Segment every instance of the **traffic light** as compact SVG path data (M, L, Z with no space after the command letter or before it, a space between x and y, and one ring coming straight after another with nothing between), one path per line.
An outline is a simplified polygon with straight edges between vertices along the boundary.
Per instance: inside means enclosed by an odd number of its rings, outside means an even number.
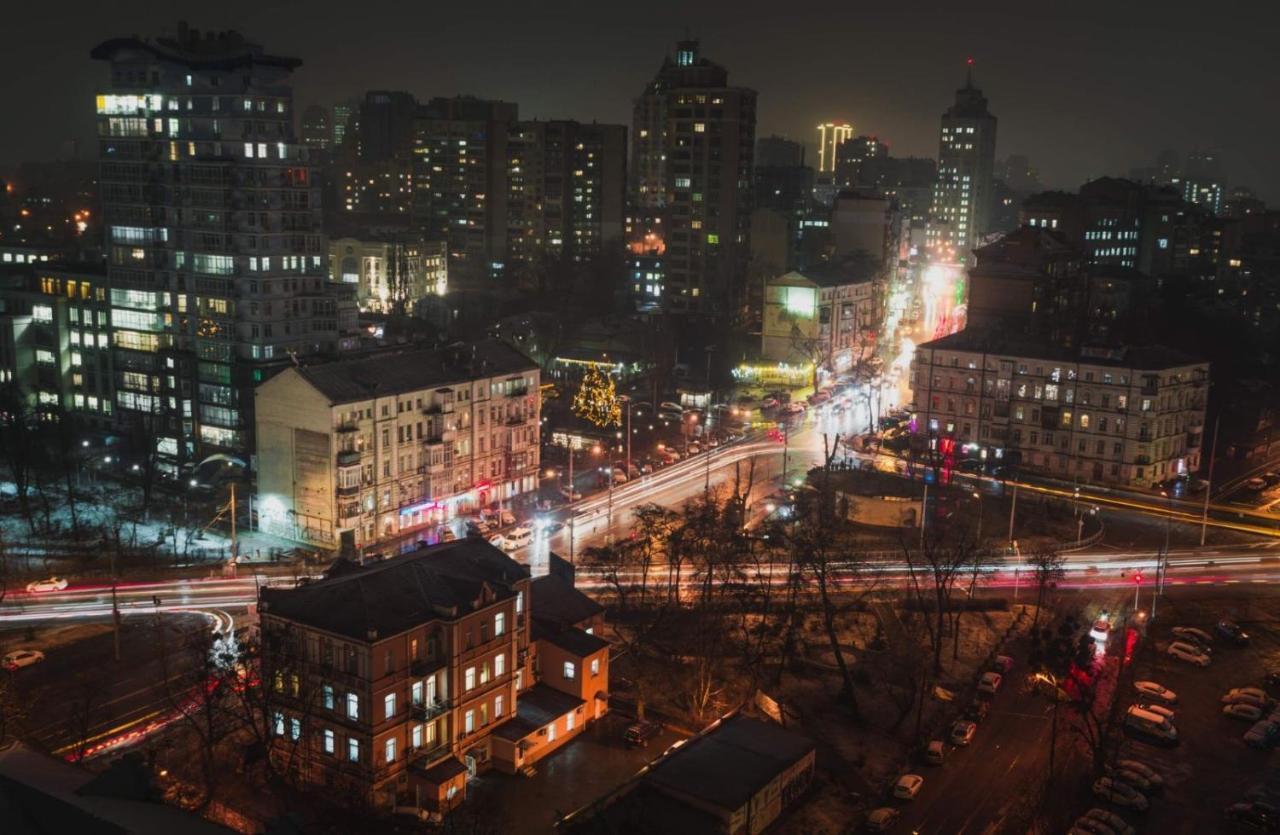
M1142 581L1142 575L1139 571L1134 574L1134 580L1135 584L1140 584Z

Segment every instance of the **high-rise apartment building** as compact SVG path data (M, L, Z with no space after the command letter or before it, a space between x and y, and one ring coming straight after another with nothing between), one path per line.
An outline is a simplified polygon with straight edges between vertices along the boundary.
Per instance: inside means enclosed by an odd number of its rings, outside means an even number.
M416 227L448 244L451 270L455 276L475 278L496 277L504 272L507 246L508 153L507 145L511 124L517 120L517 104L466 97L435 98L419 108L413 122L413 219Z
M838 186L846 188L855 187L864 187L863 183L859 182L859 173L862 166L867 160L878 159L887 159L889 155L889 146L874 136L863 136L848 139L837 148L834 169L834 181Z
M853 126L845 122L830 122L817 125L818 137L818 175L830 175L835 173L840 150L844 143L853 136Z
M973 86L971 63L964 87L956 91L955 102L942 116L937 180L935 184L927 242L936 258L949 261L967 261L970 251L988 230L992 196L997 120L989 111L987 100L980 90Z
M355 321L354 299L339 286L329 284L317 186L304 148L296 140L290 75L301 61L271 54L234 32L203 35L182 25L176 37L111 39L94 48L91 56L110 63L110 80L96 100L103 214L108 252L117 420L146 426L154 436L160 471L173 476L182 463L197 461L216 450L243 454L252 449L252 388L296 357L335 350Z
M755 162L756 168L792 168L805 166L805 149L803 144L777 135L759 138L756 145Z
M301 121L301 142L310 148L321 150L327 149L333 145L333 136L332 111L325 106L313 104L304 110Z
M626 129L624 125L587 124L566 120L536 121L513 122L508 137L508 202L507 269L518 277L541 268L549 262L584 262L594 259L611 246L621 247L625 214L626 160Z
M727 69L700 56L697 40L679 41L674 60L668 56L651 82L634 101L632 146L631 213L628 224L630 254L628 264L641 303L673 311L739 314L745 302L757 95L754 90L729 86Z
M332 145L335 149L345 147L348 137L358 133L359 125L359 102L344 101L334 104L332 112L333 116L332 121L333 136Z

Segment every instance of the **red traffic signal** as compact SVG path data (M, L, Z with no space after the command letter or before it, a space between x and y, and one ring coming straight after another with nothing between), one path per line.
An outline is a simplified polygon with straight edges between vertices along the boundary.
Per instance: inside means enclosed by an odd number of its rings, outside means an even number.
M1134 573L1134 580L1135 584L1140 584L1142 581L1142 577L1141 573Z

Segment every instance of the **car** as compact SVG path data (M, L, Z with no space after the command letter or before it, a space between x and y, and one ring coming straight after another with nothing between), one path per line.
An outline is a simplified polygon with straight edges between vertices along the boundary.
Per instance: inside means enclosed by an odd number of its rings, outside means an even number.
M481 519L470 519L465 523L465 527L468 534L481 535L489 534L494 530L495 526L487 520Z
M980 699L975 699L965 710L963 714L964 719L972 721L976 723L980 723L986 719L990 710L990 702Z
M803 414L806 410L805 404L798 402L788 404L782 409L783 415L791 416Z
M869 813L864 824L864 829L869 832L885 832L891 829L901 816L901 812L897 809L890 807L880 807Z
M615 485L624 484L628 481L628 477L625 472L619 469L612 469L612 480Z
M1072 826L1068 831L1066 835L1116 835L1115 830L1101 821L1086 817L1081 817Z
M1098 821L1108 826L1119 835L1135 835L1135 830L1124 819L1114 812L1099 807L1095 807L1086 812L1083 817Z
M541 531L544 536L552 536L565 528L565 523L560 521L549 521L542 524Z
M950 740L955 746L965 747L969 745L976 734L977 726L975 722L968 720L958 720L952 724L950 735Z
M1171 634L1176 638L1193 644L1206 653L1211 653L1212 649L1212 638L1206 631L1192 627L1179 627L1172 628Z
M1141 774L1154 787L1162 787L1165 781L1162 775L1152 767L1141 761L1130 759L1123 759L1116 762L1116 767L1126 769Z
M1014 664L1013 660L1010 656L1004 655L997 655L993 661L991 666L997 672L1003 675L1008 674Z
M1097 642L1104 643L1109 639L1112 625L1110 620L1104 615L1094 622L1089 634L1092 639Z
M701 453L701 448L699 444L695 442L690 442L687 446L687 453L690 455L696 455Z
M924 777L914 774L905 774L896 781L893 791L893 796L898 799L905 800L910 800L915 798L919 792L924 782Z
M1165 706L1158 704L1142 705L1142 709L1149 712L1166 719L1172 723L1176 717L1176 712Z
M1262 710L1258 707L1254 705L1245 703L1228 703L1222 709L1222 713L1227 717L1248 721L1256 721L1260 719L1262 715Z
M1107 770L1108 775L1134 788L1144 792L1149 791L1151 787L1151 783L1141 774L1135 771L1117 766Z
M987 672L982 674L978 684L978 688L979 692L986 693L994 696L998 691L1002 682L1002 677L999 673L991 672Z
M1261 477L1251 477L1244 482L1245 489L1255 492L1259 492L1265 489L1268 485L1266 480Z
M444 527L441 531L440 542L451 542L456 541L457 537L452 528L448 527Z
M514 550L514 546L510 548L507 547L507 538L501 534L494 534L488 538L488 542L492 545L503 550Z
M509 531L504 537L505 541L501 547L505 550L509 551L513 551L530 544L533 538L533 531L530 527L520 526Z
M1146 797L1136 789L1119 780L1108 777L1102 777L1094 782L1092 789L1096 796L1115 805L1140 811L1146 811L1149 807L1149 803Z
M1245 743L1251 747L1258 748L1267 748L1274 747L1280 740L1280 722L1265 719L1255 723L1243 736Z
M658 410L661 413L669 413L682 416L685 410L681 405L670 401L660 403Z
M1250 636L1236 623L1227 619L1222 619L1216 625L1215 630L1217 635L1224 640L1237 646L1244 646L1249 644Z
M22 649L7 654L0 661L0 665L11 671L43 662L45 658L44 653L38 650Z
M760 404L761 411L770 411L779 408L780 404L779 400L773 397L765 397Z
M1195 665L1203 668L1209 666L1212 658L1187 642L1175 641L1170 644L1166 651L1169 656Z
M1221 704L1243 703L1252 705L1262 709L1269 707L1272 700L1260 688L1246 687L1242 688L1231 688L1221 699Z
M34 581L26 585L26 591L29 593L48 592L65 590L68 586L68 582L65 578L51 577L50 578Z
M624 734L624 741L629 745L635 747L647 747L648 741L659 735L662 730L662 723L651 720L640 720L628 726Z
M1153 681L1146 680L1134 681L1134 687L1138 692L1155 698L1167 704L1178 704L1178 699L1177 694L1173 691Z
M945 744L940 740L933 740L928 743L923 753L922 758L925 763L932 765L942 765L945 758Z
M1276 832L1280 832L1280 810L1271 804L1261 801L1247 801L1233 804L1224 809L1224 815L1228 821L1232 823L1235 831Z

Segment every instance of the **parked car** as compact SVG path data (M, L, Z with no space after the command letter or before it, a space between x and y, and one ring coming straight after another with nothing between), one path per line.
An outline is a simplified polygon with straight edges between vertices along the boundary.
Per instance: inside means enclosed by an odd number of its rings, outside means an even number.
M695 442L690 442L687 446L687 453L690 455L696 455L701 453L701 448L699 444Z
M1123 759L1116 762L1117 767L1127 769L1143 775L1153 787L1162 787L1165 781L1162 775L1152 767L1141 761L1130 759Z
M945 744L940 740L933 740L928 743L923 753L923 761L928 764L933 765L942 765L945 758Z
M991 672L987 672L982 674L978 684L978 688L979 692L986 693L994 696L998 691L1002 682L1002 677L999 673Z
M964 711L963 718L972 721L976 723L980 723L986 719L990 710L990 702L980 699L975 699Z
M26 585L26 591L32 593L58 591L65 590L68 586L68 582L65 578L51 577L50 578L34 581Z
M1178 737L1177 731L1168 717L1148 710L1136 705L1127 709L1124 720L1124 728L1132 734L1163 744L1176 744Z
M1012 657L1005 655L997 655L992 664L992 668L997 672L1003 675L1007 675L1012 668L1014 663Z
M1171 723L1176 719L1176 712L1166 706L1152 703L1140 706L1142 709L1158 716L1163 717Z
M634 747L647 747L648 741L659 735L663 729L660 722L649 720L641 720L628 726L624 734L624 742Z
M1249 801L1232 804L1223 811L1227 820L1233 824L1235 831L1249 831L1275 833L1280 831L1280 810L1271 804L1261 801Z
M881 807L869 813L864 824L864 829L869 832L885 832L890 830L896 823L902 814L899 810L891 807Z
M1123 782L1136 789L1146 792L1151 789L1151 783L1141 774L1135 771L1117 766L1107 770L1108 775Z
M1262 710L1258 707L1254 705L1245 703L1228 703L1222 709L1222 713L1227 717L1248 721L1256 721L1260 719L1262 715Z
M1092 639L1097 642L1104 643L1109 639L1112 625L1105 612L1100 618L1096 620L1092 626L1089 634Z
M1100 798L1121 807L1131 808L1137 811L1146 811L1149 807L1149 803L1146 797L1136 789L1121 781L1108 777L1101 777L1093 783L1093 793Z
M533 530L522 525L508 532L505 537L505 541L502 547L508 551L514 551L529 544L533 538Z
M923 784L924 780L923 776L912 774L907 774L900 777L896 783L893 792L893 796L898 799L909 800L914 799L919 792Z
M1255 723L1243 736L1245 743L1251 747L1258 748L1267 748L1274 747L1280 740L1280 724L1267 718Z
M1228 691L1221 699L1222 704L1244 703L1258 707L1260 710L1269 707L1272 701L1267 694L1258 688L1247 687L1243 688L1234 688Z
M1167 649L1167 654L1171 657L1202 667L1208 667L1211 662L1211 657L1189 643L1181 641L1173 641Z
M1215 628L1217 635L1224 640L1237 646L1247 646L1251 637L1242 628L1239 624L1227 619L1223 619L1218 622Z
M1121 817L1115 813L1100 807L1096 807L1087 811L1083 817L1101 822L1109 827L1119 835L1135 835L1135 830Z
M1153 697L1168 704L1178 704L1178 698L1175 692L1153 681L1144 680L1134 682L1134 688L1139 692Z
M950 735L950 740L954 745L962 747L968 746L976 734L977 726L975 722L967 720L958 720L952 724Z
M6 654L0 661L0 666L12 671L45 661L45 654L39 650L23 649Z
M1212 645L1212 638L1206 631L1193 627L1176 626L1171 629L1171 634L1177 638L1199 645L1204 650L1209 651Z

